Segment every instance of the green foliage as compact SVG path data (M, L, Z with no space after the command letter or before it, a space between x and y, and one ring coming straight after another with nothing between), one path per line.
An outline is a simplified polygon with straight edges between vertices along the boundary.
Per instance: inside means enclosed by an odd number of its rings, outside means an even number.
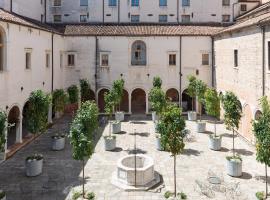
M7 117L5 112L1 111L0 112L0 152L4 152L5 148L6 139L5 136L6 127Z
M196 80L195 83L195 90L197 98L198 96L198 100L201 104L205 104L204 103L205 98L204 100L206 89L207 91L207 85L201 80Z
M167 199L169 199L172 195L173 197L173 193L171 191L167 191L164 193L164 197Z
M88 100L90 100L91 96L91 88L88 80L86 79L81 79L80 82L81 99L82 102L84 102Z
M158 77L154 77L153 80L153 87L161 88L162 84L162 82L161 78L157 76Z
M221 99L225 113L224 114L224 118L226 127L230 130L237 129L239 128L239 124L241 117L242 111L242 107L240 102L235 94L231 92L226 92L226 93Z
M197 80L195 76L188 76L189 85L188 86L187 90L187 94L192 98L196 97L196 86Z
M180 200L186 200L187 199L187 195L183 192L181 192L177 194L177 198Z
M266 199L265 195L266 196L264 192L262 191L258 192L256 192L256 196L258 200L265 200Z
M6 195L6 193L4 191L0 190L0 199L4 198Z
M45 94L43 91L39 90L35 91L34 91L30 94L29 101L29 106L26 112L26 119L27 119L26 123L28 131L29 131L33 134L35 134L39 133L45 129L47 125L47 119L49 106L51 102L51 100L50 95Z
M161 88L155 87L153 88L152 88L149 94L149 99L151 106L151 107L158 115L161 114L161 113L165 108L167 104L166 95L162 90Z
M219 118L220 116L220 99L218 94L216 90L208 88L205 93L205 106L207 114L216 118Z
M67 90L69 98L69 102L73 104L73 103L77 103L78 101L79 96L77 95L79 95L79 91L77 86L75 85L71 85Z
M110 90L110 91L105 93L104 97L105 105L105 111L110 117L111 119L112 115L113 111L114 111L114 107L115 107L117 103L115 102L117 102L116 98L117 100L117 95L114 90Z
M76 192L74 192L72 196L72 200L76 200L80 198L82 195L82 193L78 191Z
M95 193L91 192L87 194L87 199L90 200L94 200L95 198Z
M262 114L257 121L253 121L253 129L256 139L256 148L257 152L256 153L256 160L267 165L268 166L270 166L270 105L268 101L266 96L263 96L260 101L262 109Z
M118 105L120 105L124 92L124 85L125 83L123 79L120 79L113 82L112 90L112 94L113 93L115 97L114 102L115 100L115 106Z
M181 109L176 105L172 104L167 106L166 110L162 113L160 122L158 124L158 130L161 135L161 140L162 146L166 148L173 156L180 154L181 154L185 146L184 141L183 131L185 128L185 121L181 115L182 113Z
M241 156L237 154L238 155L230 156L226 156L226 159L230 161L233 160L236 162L242 162L242 160Z
M62 89L58 89L54 91L52 96L52 100L55 111L59 112L63 112L66 104L67 102L67 96L64 90Z
M70 135L69 136L71 140L71 144L73 148L73 158L77 160L84 160L84 158L89 158L93 153L93 143L92 143L94 131L97 129L98 125L98 110L97 105L93 102L87 101L83 103L81 107L76 114L76 115L71 125L70 131Z

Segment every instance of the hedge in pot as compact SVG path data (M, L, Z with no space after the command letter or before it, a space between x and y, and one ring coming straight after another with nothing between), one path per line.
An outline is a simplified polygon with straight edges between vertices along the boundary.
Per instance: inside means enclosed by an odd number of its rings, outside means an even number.
M228 175L235 177L238 177L242 175L242 160L240 156L235 154L235 144L234 139L235 141L235 129L239 129L239 123L241 118L242 110L241 104L236 95L232 92L226 92L226 94L221 98L224 110L224 118L225 124L227 128L228 129L233 131L233 145L232 152L233 150L233 155L227 157L227 170Z
M0 200L6 200L6 193L4 191L0 190Z
M93 144L93 135L98 126L98 109L96 104L92 102L88 101L87 101L83 103L81 107L76 114L76 115L71 125L69 137L70 137L70 142L72 146L73 153L72 155L75 160L79 160L82 161L83 171L83 197L85 196L84 179L84 167L85 159L86 159L90 158L94 151Z
M53 105L55 112L55 116L57 119L60 118L64 111L66 103L67 103L67 96L64 90L62 89L57 89L53 92L52 99Z
M91 96L91 88L88 80L86 79L81 79L80 82L80 87L81 97L81 101L84 102L88 100L90 100Z
M68 95L69 105L67 105L66 110L67 112L72 113L76 111L78 107L79 93L78 87L75 85L70 85L72 86L68 87L67 91Z
M57 134L55 135L54 135L51 137L52 141L52 150L57 151L63 150L65 147L65 138L66 138L65 134Z
M201 121L202 114L202 106L205 102L205 94L207 87L207 85L201 80L196 80L196 94L198 101L200 104L200 106L201 104L199 113L200 115L200 121L198 122L197 123L197 132L202 133L206 131L206 123Z
M195 76L189 76L188 78L189 84L187 89L187 93L192 99L192 111L188 111L188 120L192 121L196 121L197 117L197 114L195 110L194 112L194 102L193 104L194 99L196 96L196 86L197 80Z
M162 81L160 77L157 76L153 78L153 88L157 88L161 89L162 83ZM152 111L152 118L153 122L154 122L158 119L157 114L153 107L151 107ZM151 94L151 91L150 92ZM150 102L150 99L149 100Z
M259 120L253 121L253 129L256 139L256 160L261 163L265 163L265 178L266 182L265 189L265 198L269 197L268 192L268 183L267 179L268 177L267 173L267 169L270 165L270 124L269 126L270 118L270 105L268 101L266 96L265 96L261 98L260 102L262 110L262 115L257 119Z
M112 89L111 91L105 94L105 110L111 120L109 121L109 135L104 136L104 140L105 150L108 151L114 150L116 147L116 136L112 136L112 132L114 133L122 131L121 130L121 123L117 121L111 121L112 120L112 116L113 110L115 106L115 102L116 96L115 92Z
M116 96L115 97L115 117L116 121L124 121L124 112L120 111L120 106L124 92L124 85L125 83L123 79L120 79L113 82L113 84L112 89Z
M185 147L184 140L183 130L185 129L185 121L182 116L182 112L181 109L176 105L172 104L167 106L166 110L162 113L160 123L159 121L158 128L162 139L161 141L163 145L172 155L174 159L174 196L176 197L177 193L176 188L176 156L182 153Z
M222 137L217 135L216 130L216 126L217 118L221 117L220 116L220 99L218 94L216 90L208 88L205 93L205 106L207 114L215 118L214 123L214 134L211 134L209 137L209 145L210 149L217 151L221 149L221 145Z
M0 112L0 161L3 160L5 160L5 151L6 137L5 132L6 134L7 117L5 112L1 111Z
M42 91L38 90L31 93L29 99L29 106L26 114L27 118L26 125L27 125L27 129L30 133L34 134L35 139L36 135L40 133L46 129L47 123L47 116L49 105L51 101L51 100L50 96L46 94ZM42 173L43 161L43 156L38 154L34 154L26 158L26 175L29 176L36 176Z

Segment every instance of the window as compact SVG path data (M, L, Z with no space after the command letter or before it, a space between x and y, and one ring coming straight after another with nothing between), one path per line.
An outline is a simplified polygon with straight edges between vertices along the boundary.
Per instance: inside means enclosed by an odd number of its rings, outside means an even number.
M55 23L59 23L62 22L62 16L60 15L55 15L54 14L53 19Z
M140 21L140 15L131 15L131 22L136 23Z
M102 54L101 57L101 65L104 66L109 66L109 55L107 54Z
M87 15L80 15L80 22L87 22Z
M139 0L131 0L131 6L139 6Z
M1 32L0 30L0 72L4 70L4 37L2 33Z
M241 4L240 9L242 12L246 12L247 10L247 5L245 4Z
M57 7L60 6L61 6L61 0L53 0L53 6Z
M202 54L202 65L209 65L209 54Z
M222 22L230 22L230 15L222 15Z
M187 23L190 22L190 15L182 15L182 21L183 23Z
M115 0L109 0L109 6L117 6L117 1Z
M167 6L167 0L159 0L159 6Z
M49 68L50 66L50 53L46 53L46 68Z
M146 46L144 42L142 41L137 41L132 44L131 61L131 65L146 65Z
M159 22L167 22L168 20L167 19L167 15L159 15Z
M80 6L88 6L88 0L80 0Z
M189 6L190 6L190 0L182 0L182 7Z
M270 72L270 40L268 43L268 69Z
M169 65L171 66L175 66L176 64L176 54L169 54Z
M27 69L31 69L31 52L27 51L25 54L25 68Z
M68 54L68 66L75 66L75 55L73 54Z
M234 50L234 67L238 67L238 50Z
M225 6L230 6L230 0L222 0L222 5Z

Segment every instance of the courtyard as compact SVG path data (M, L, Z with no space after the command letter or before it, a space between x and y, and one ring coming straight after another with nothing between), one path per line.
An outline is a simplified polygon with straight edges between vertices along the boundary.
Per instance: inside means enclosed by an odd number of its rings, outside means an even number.
M168 152L156 150L156 135L154 129L154 125L150 118L143 116L132 116L122 123L122 132L119 134L115 134L117 138L117 148L113 151L105 151L102 135L107 135L109 130L108 124L101 126L95 137L95 154L85 163L86 190L96 193L96 199L101 200L155 200L164 199L164 192L173 190L173 159ZM217 133L223 135L221 151L213 151L208 148L208 132L215 130L213 125L209 120L207 123L207 133L196 133L196 122L186 121L186 126L191 132L186 141L185 151L182 155L177 156L177 188L178 192L184 192L191 200L215 199L219 200L226 199L247 199L251 200L256 199L255 194L258 191L263 191L265 186L264 177L264 166L260 164L256 161L255 148L238 136L235 141L236 152L241 155L243 160L243 176L239 178L232 178L226 174L226 156L231 155L230 150L232 146L232 136L230 132L224 128L223 124L217 124ZM82 182L82 163L78 161L73 160L71 147L67 140L65 150L57 152L50 150L50 140L52 135L56 133L63 133L68 134L71 115L65 115L64 117L56 121L52 127L30 144L22 149L11 158L0 165L0 188L7 192L7 199L14 200L67 200L72 199L72 194L76 191L80 191ZM149 190L144 192L126 192L111 184L111 178L113 173L116 169L117 160L126 155L134 153L134 130L136 130L136 145L138 154L146 154L154 159L155 170L161 175L162 182ZM31 178L25 176L25 158L31 153L40 153L44 155L44 163L43 172L40 176ZM220 178L222 187L227 188L226 192L216 185L211 185L208 181L209 174L214 175Z

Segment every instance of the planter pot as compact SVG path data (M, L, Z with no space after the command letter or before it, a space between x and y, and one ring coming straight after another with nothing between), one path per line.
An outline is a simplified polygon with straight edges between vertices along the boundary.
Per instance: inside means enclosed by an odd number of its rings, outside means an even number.
M194 111L189 111L188 114L188 120L191 121L196 121L197 119L197 113Z
M198 133L202 133L206 132L206 123L204 122L197 122L197 131Z
M0 163L5 160L5 152L0 152Z
M222 138L217 136L218 137L210 136L209 139L209 147L211 150L218 151L222 148L221 147Z
M153 111L152 114L152 121L154 122L159 120L159 118L155 111Z
M124 112L116 112L115 115L115 120L117 121L121 121L119 122L124 121Z
M42 173L43 163L43 159L39 160L35 160L35 159L33 160L26 160L25 162L26 172L26 176L30 177L34 177L40 175Z
M52 136L52 150L59 151L64 149L65 147L65 137L61 137L53 138Z
M106 151L111 151L115 149L116 147L116 137L104 137L104 146Z
M63 113L61 112L56 112L55 114L55 118L58 119L62 117Z
M227 158L227 174L233 177L238 177L242 176L242 161L238 159L232 159L228 160Z
M121 131L121 122L117 121L118 122L113 122L112 125L112 133L114 134L122 132Z
M157 122L154 122L154 127L155 133L158 133L157 126Z
M163 150L162 147L161 142L161 138L160 137L156 137L156 146L157 150L162 151Z

